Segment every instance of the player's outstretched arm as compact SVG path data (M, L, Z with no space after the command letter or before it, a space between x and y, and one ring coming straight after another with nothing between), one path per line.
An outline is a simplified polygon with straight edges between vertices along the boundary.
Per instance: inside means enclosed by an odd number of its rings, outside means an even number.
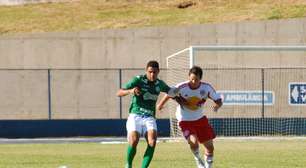
M179 94L179 95L173 98L177 103L183 107L183 106L188 105L189 105L187 100L182 96Z
M166 103L171 97L167 95L165 95L157 105L156 108L157 111L161 112L161 111L164 107L164 106Z
M157 105L156 108L157 111L161 112L161 111L168 100L171 98L177 101L178 102L176 98L179 96L179 88L175 87L166 87L169 88L166 95L165 95Z
M140 88L139 87L135 87L131 89L119 89L116 95L120 97L125 96L131 94L133 94L139 96L140 94Z
M188 103L186 99L180 95L173 97L168 96L170 95L165 95L157 105L156 107L158 111L161 111L166 103L170 98L174 99L178 104L182 106L187 105L188 105Z

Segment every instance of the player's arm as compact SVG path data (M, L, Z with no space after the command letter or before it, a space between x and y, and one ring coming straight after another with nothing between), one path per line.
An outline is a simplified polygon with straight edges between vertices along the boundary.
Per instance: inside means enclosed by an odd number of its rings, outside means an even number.
M161 82L161 91L167 94L165 94L165 95L157 105L156 107L157 111L161 111L166 103L171 97L175 97L178 91L177 88L173 87L169 87L167 84L162 81Z
M215 88L210 87L209 96L209 98L213 100L214 101L213 110L213 111L217 112L218 110L223 104L220 94L216 93L217 92L213 89Z
M141 94L141 90L138 86L139 81L139 77L134 77L134 78L124 85L123 88L119 89L116 95L122 97L120 96L125 96L131 94L133 94L139 96Z
M222 100L220 97L219 99L215 100L214 99L215 106L214 104L213 109L216 113L217 112L219 108L223 105Z
M179 92L179 88L177 87L172 87L170 88L169 86L169 88L166 95L165 95L157 105L157 110L159 111L163 108L167 101L171 98L175 100L179 105L184 106L182 105L186 105L188 104L187 100L183 97L181 95Z
M165 95L157 105L156 107L158 111L161 111L166 103L171 97L167 95Z
M169 96L171 95L165 95L157 105L157 109L158 111L162 110L164 106L166 103L170 98L175 100L177 103L183 107L183 106L188 104L187 100L179 94L180 95L171 96L173 95Z
M135 87L131 89L119 89L117 93L117 96L121 97L124 96L131 94L133 94L139 96L140 94L140 88L139 87Z
M160 88L162 92L166 93L166 94L157 105L156 107L157 111L161 111L166 103L169 99L175 97L178 93L178 88L174 87L172 87L168 86L165 82L161 80L160 83Z

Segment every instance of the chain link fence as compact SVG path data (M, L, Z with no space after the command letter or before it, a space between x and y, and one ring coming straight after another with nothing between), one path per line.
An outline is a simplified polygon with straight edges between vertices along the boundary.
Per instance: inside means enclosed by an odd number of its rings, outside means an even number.
M76 119L118 119L127 117L130 101L130 96L120 98L115 95L120 87L134 76L145 73L144 69L73 69L69 70L59 69L31 69L27 70L21 69L1 69L0 74L1 79L0 86L0 120L29 120ZM210 101L205 109L209 118L306 118L306 106L305 102L306 96L303 88L306 81L306 68L280 68L265 69L251 68L253 69L240 68L232 69L204 69L204 76L203 81L210 83L224 96L224 100L233 102L225 102L223 108L216 114L209 109ZM262 95L265 99L266 93L269 100L265 101L260 98L254 105L242 99L258 99L258 95ZM169 114L172 112L170 108L166 108L162 113L157 115L158 118L169 118ZM159 77L167 82L167 70L162 69ZM239 95L231 92L246 92L245 95ZM298 103L290 103L290 100L295 101L296 98ZM253 96L247 93L255 93ZM187 80L188 74L185 75Z

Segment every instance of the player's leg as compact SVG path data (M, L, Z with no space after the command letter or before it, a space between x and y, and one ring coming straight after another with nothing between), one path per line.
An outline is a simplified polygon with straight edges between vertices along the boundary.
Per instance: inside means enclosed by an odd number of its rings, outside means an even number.
M200 119L200 125L197 131L198 138L200 143L204 145L205 151L204 160L206 168L212 168L213 162L213 155L214 149L213 140L216 136L213 129L209 123L207 118L206 117L202 117L204 118Z
M145 151L142 164L142 168L146 168L150 166L149 165L153 157L156 144L157 134L156 130L148 130L145 136L146 137L147 145L146 151Z
M199 144L197 136L193 134L190 135L186 138L188 139L186 139L190 147L192 153L193 153L195 161L196 161L196 164L198 168L204 168L204 163L201 157L199 150Z
M196 162L196 164L198 168L204 168L204 163L201 157L199 150L199 140L197 134L197 127L195 127L197 121L181 121L180 123L179 121L179 126L184 136L188 143L192 153Z
M213 140L208 140L210 141L207 141L203 143L205 150L205 156L204 154L206 168L212 168L213 163L213 159L214 149Z
M132 168L132 164L135 154L136 156L137 147L137 143L138 145L140 135L139 134L137 131L132 131L128 133L128 147L127 149L126 168Z
M142 168L146 168L150 166L149 165L153 157L156 144L157 138L157 131L156 120L152 117L150 117L145 119L145 125L146 125L144 129L145 129L146 133L145 134L145 138L147 142L147 146L146 150L144 154L142 165Z
M141 132L141 127L139 121L139 117L138 119L137 115L129 115L126 125L127 130L128 134L127 136L128 142L127 154L126 159L126 163L125 167L128 168L132 168L132 164L135 154L136 156L137 147L139 140Z

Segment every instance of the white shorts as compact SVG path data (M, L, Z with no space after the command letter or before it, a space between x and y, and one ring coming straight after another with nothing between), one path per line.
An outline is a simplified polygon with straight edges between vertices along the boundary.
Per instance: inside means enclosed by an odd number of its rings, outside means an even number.
M156 119L154 117L150 117L136 114L130 114L127 120L126 126L127 130L128 133L132 131L137 131L140 135L144 135L148 130L155 130L157 131Z

